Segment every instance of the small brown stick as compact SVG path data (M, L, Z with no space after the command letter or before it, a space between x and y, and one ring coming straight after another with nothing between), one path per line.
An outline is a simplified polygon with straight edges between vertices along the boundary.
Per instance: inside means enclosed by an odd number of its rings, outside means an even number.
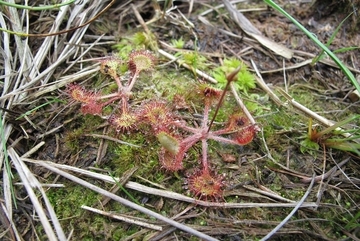
M150 35L151 33L151 31L150 31L142 17L136 8L137 7L133 4L130 5L134 13L136 18L139 22L140 24L143 28L146 33L146 34Z
M353 182L349 177L341 168L334 159L332 155L330 155L330 157L331 159L338 168L340 172L344 175L347 180L358 189L360 189L360 187Z
M242 110L249 120L252 125L254 125L255 129L257 132L261 130L260 129L257 125L254 119L244 104L237 92L236 89L235 85L232 83L230 83L230 87L236 101Z
M230 84L235 80L236 80L235 78L239 72L241 68L240 66L232 72L227 76L226 75L227 82L225 87L223 91L219 101L212 119L209 125L207 133L208 132L209 132L214 121L222 104L223 99Z
M257 83L269 96L277 105L278 106L282 106L283 104L281 100L278 97L268 86L263 79L254 61L251 58L251 62L257 76L256 81L257 79Z
M315 178L315 182L320 182L318 181L324 180L331 176L335 171L345 164L351 159L349 158L347 158L335 166L327 172L321 175L316 176ZM308 177L303 177L301 180L301 182L306 183L308 183L312 181L312 178Z
M137 220L133 218L128 217L124 215L116 214L111 213L97 209L84 205L82 205L81 208L82 208L89 211L103 215L108 217L126 222L130 224L134 224L139 226L155 230L162 231L162 227L161 226L148 223Z

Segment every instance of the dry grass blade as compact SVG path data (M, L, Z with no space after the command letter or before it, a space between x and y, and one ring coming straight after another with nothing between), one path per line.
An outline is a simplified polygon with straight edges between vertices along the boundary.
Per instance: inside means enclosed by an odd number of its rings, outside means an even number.
M52 75L58 66L66 61L76 52L78 48L77 46L87 30L87 26L83 28L76 30L72 35L68 43L65 46L55 41L64 41L64 39L59 39L53 36L44 38L43 42L35 56L32 56L30 50L17 53L20 56L28 56L20 68L30 72L19 71L18 79L22 78L21 82L17 86L19 87L7 93L3 93L1 99L7 99L13 96L21 96L21 99L16 100L21 103L22 98L26 97L27 90L38 85L40 80L42 85L47 84L52 77ZM91 17L96 14L96 12L101 10L102 4L93 4L94 6L93 10L90 14L87 5L88 1L82 1L82 3L74 8L70 13L71 14L69 18L75 21L79 17L81 22L87 17ZM50 49L53 44L58 45L58 50L53 54L57 54L53 58L55 61L42 71L38 71L41 69ZM55 20L55 24L50 32L55 32L66 16L68 6L65 6ZM19 43L27 43L27 41L22 41ZM19 48L21 50L29 47ZM17 35L15 38L19 38ZM96 71L93 68L92 71ZM32 81L28 81L29 78ZM57 88L62 86L56 86ZM87 16L88 13L90 16ZM81 12L81 14L77 13Z
M10 220L11 222L13 213L13 208L11 188L12 183L10 183L11 179L12 178L8 175L11 175L5 167L3 170L3 187L5 203L7 212L9 216L8 217Z
M110 198L126 206L165 222L175 227L195 236L205 240L214 241L218 240L198 231L191 228L187 226L165 217L155 212L145 208L132 202L118 196L106 190L92 184L61 170L56 167L50 163L44 162L38 162L36 163L74 182L101 194Z
M6 232L9 232L13 240L21 240L21 237L10 215L12 214L8 212L7 209L3 203L1 203L0 218L0 222L7 228L0 236L0 238L4 238L2 237L5 236Z
M291 203L231 203L215 202L211 202L200 200L193 198L177 193L170 191L153 188L145 186L141 184L134 182L130 181L126 183L125 187L138 191L145 193L164 197L194 204L201 206L210 207L233 208L241 208L264 207L293 207L299 203L295 201ZM50 162L25 158L23 160L28 162L35 163L42 166L46 165L46 167L51 166L57 169L61 169L79 173L79 174L88 176L97 179L110 183L115 183L115 180L111 177L107 175L96 173L78 168L71 166L58 164ZM317 204L312 202L303 203L301 207L311 207L313 208L318 206Z
M301 199L297 205L282 222L278 225L270 232L263 238L260 240L264 241L269 239L270 238L287 223L290 218L297 212L302 203L303 203L310 193L310 192L312 189L314 183L315 177L315 172L312 179L312 180L306 192Z
M67 240L51 204L50 203L41 185L18 155L12 147L8 151L9 156L13 162L18 173L31 200L40 220L49 239L50 240L59 240L63 241ZM36 188L42 195L42 197L45 202L46 207L47 211L45 211L40 201L37 197L33 189ZM56 231L56 235L47 217L46 212L50 215L51 219Z
M88 27L84 27L73 32L66 44L67 35L59 36L52 36L39 39L35 39L16 35L12 36L6 32L1 33L2 37L0 41L2 46L1 54L4 58L3 71L4 75L0 76L2 80L2 93L0 99L1 107L11 111L17 105L25 104L25 100L33 100L45 93L56 90L80 76L84 76L81 71L73 75L74 79L65 79L65 81L54 82L54 73L58 72L58 67L63 64L78 51L81 42ZM67 240L54 211L41 185L30 171L21 160L18 154L13 148L8 148L9 156L29 196L41 222L49 240ZM50 34L57 32L60 26L65 24L68 27L75 22L83 23L97 14L102 8L104 3L86 0L80 1L74 6L64 6L59 9L52 22L48 25ZM1 28L19 33L25 32L25 34L30 32L30 25L31 11L27 10L19 10L15 8L2 6L4 11L0 11L0 26ZM13 190L11 188L13 178L11 173L7 169L3 169L3 186L6 210L9 223L13 224L13 211L12 206L15 205L12 201ZM13 130L13 126L12 121L14 117L10 117L7 112L2 112L2 138L1 142L4 149L0 156L0 168L3 168L6 151L6 144ZM16 240L22 240L15 227L12 232L16 236ZM32 149L31 151L25 150L27 156L36 153L38 149ZM38 199L33 189L35 189L41 193L42 201ZM96 68L89 68L90 72L86 72L86 76L93 71L97 71ZM44 143L40 142L37 146L38 148ZM47 220L47 215L50 215L51 220ZM46 206L45 211L42 204ZM17 225L11 225L13 228Z
M117 143L126 145L131 146L136 148L140 148L141 146L126 142L122 141L117 138L110 137L110 136L95 134L87 134L84 136L89 136L97 138L101 138L103 139L112 141Z
M294 203L295 201L285 198L284 198L277 194L272 192L262 190L248 185L243 185L243 187L247 189L261 194L267 196L276 200L277 200L290 203Z
M288 207L292 207L296 206L299 202L285 203L231 203L211 202L199 200L185 196L181 194L176 193L148 187L134 182L128 182L125 186L128 188L147 193L170 198L191 203L201 206L208 207L234 208L239 208L272 207L284 207L284 208ZM318 205L312 202L303 203L301 207L314 207Z
M229 1L225 0L223 0L223 2L226 8L229 12L231 17L240 27L245 33L249 35L255 39L260 43L273 51L277 54L284 57L285 58L289 59L293 56L293 52L289 49L288 48L273 41L263 36L251 23L244 15L236 10Z
M251 58L251 63L255 71L257 77L256 79L258 84L270 97L278 106L282 106L283 104L281 100L278 97L269 87L265 82L262 77L254 61Z
M132 218L122 215L106 212L101 210L86 206L87 205L82 205L81 208L82 208L89 211L103 215L111 218L126 222L132 224L138 225L143 227L155 230L162 231L162 227L161 226L143 222L141 221L136 220Z
M39 143L34 147L21 156L23 158L29 157L30 156L38 151L45 143L46 142L42 141Z

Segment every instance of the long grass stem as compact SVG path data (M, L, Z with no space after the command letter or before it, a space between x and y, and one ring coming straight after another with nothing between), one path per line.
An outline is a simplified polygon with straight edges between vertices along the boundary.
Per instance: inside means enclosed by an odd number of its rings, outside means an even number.
M265 4L266 3L278 11L290 20L305 34L317 45L325 52L328 54L328 55L339 67L349 79L352 83L355 88L360 92L360 85L352 73L341 61L326 45L319 41L317 37L311 32L308 30L300 23L282 8L271 0L264 0Z

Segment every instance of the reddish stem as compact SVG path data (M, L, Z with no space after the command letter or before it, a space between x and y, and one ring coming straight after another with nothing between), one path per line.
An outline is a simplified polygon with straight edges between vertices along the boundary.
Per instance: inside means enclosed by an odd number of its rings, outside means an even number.
M121 83L121 81L119 77L120 76L117 76L113 78L115 79L117 86L118 84L118 88L119 92L123 89L123 87Z
M203 114L203 118L202 129L207 129L207 124L209 117L210 107L210 103L209 101L205 101L204 111Z
M208 136L208 139L210 139L220 142L227 144L239 145L240 144L235 141L224 137L223 137L215 135L212 135L211 132Z
M118 100L122 98L122 96L120 96L119 97L118 92L114 97L107 101L103 103L102 102L102 106L106 106L112 103L117 100Z
M202 139L202 163L204 170L204 171L208 171L209 167L208 165L207 152L207 141L206 139Z
M222 104L222 102L225 96L227 90L230 85L231 82L236 80L236 76L239 72L241 68L240 66L236 69L225 78L227 78L227 82L223 92L221 96L219 101L212 119L209 125L207 132L209 132L212 125L215 119Z
M129 108L128 101L129 99L127 95L123 95L122 98L122 102L121 100L122 104L122 113L127 113Z

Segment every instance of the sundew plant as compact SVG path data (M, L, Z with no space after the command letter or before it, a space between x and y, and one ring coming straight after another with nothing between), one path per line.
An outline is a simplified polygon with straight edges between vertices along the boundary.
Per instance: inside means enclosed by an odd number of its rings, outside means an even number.
M159 145L158 153L159 164L164 172L182 172L185 168L184 162L190 157L196 158L195 163L199 163L198 167L192 169L191 173L186 174L187 189L196 197L203 199L211 198L216 200L222 197L225 185L224 176L218 173L212 163L209 156L210 140L231 145L245 145L251 142L255 136L257 129L241 111L228 114L227 119L220 127L212 126L212 121L211 109L221 104L224 91L205 83L200 83L192 90L197 99L202 102L201 118L196 125L177 112L177 106L185 106L186 99L176 94L172 101L158 97L144 98L136 100L135 85L141 75L146 78L151 72L156 72L157 59L154 53L147 50L133 50L126 59L114 57L106 57L101 62L101 74L109 77L118 87L111 93L103 94L101 89L96 91L87 89L79 84L73 83L67 86L68 96L74 101L81 103L80 110L82 114L99 116L107 121L116 133L122 133L131 137L132 133L140 131L148 138L155 137ZM236 64L243 66L240 62L233 60L226 60L224 65L217 70L218 76L225 76L228 71L232 72ZM250 76L243 84L237 84L238 76L232 76L236 79L235 83L243 90L253 87ZM187 154L197 144L201 145L201 151L195 156ZM125 65L128 69L124 74L120 70ZM246 76L245 71L240 71L239 76ZM109 115L109 107L111 110Z

